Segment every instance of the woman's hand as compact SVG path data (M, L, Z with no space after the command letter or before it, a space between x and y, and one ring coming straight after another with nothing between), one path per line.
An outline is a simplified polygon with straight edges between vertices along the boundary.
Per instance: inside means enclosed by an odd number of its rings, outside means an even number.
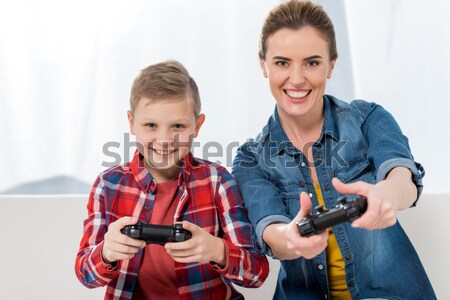
M299 233L297 222L302 219L308 215L310 211L312 206L311 201L308 195L303 191L300 196L300 205L301 209L295 218L287 226L285 235L287 240L287 248L295 253L299 257L303 257L309 259L316 257L318 255L326 248L328 239L328 230L324 230L322 233L318 234L308 237L302 237Z
M145 247L146 243L144 241L131 238L121 233L121 229L127 225L132 225L137 223L137 218L127 217L122 217L109 225L108 230L104 237L104 242L102 250L102 257L104 262L109 264L119 260L130 259L135 256L135 255L140 249Z
M225 246L221 238L212 235L200 227L192 223L183 220L183 228L191 232L192 238L184 242L166 243L164 247L169 255L171 255L174 260L181 263L190 263L194 262L207 263L212 261L225 268L226 263L226 259Z
M415 200L417 196L417 191L415 186L411 179L411 173L408 169L399 167L392 170L389 174L386 179L375 184L371 184L360 181L348 184L344 184L336 178L333 179L333 185L338 192L342 194L355 194L367 197L368 205L367 211L359 218L352 222L352 226L356 228L365 228L370 230L387 228L393 225L397 222L397 211L409 207Z
M328 229L319 234L308 237L301 236L298 229L297 222L308 215L312 206L309 196L303 191L300 196L300 211L292 221L288 224L272 224L266 227L263 234L263 238L270 247L274 255L281 260L289 260L301 257L308 259L314 258L322 252L326 248L328 239Z

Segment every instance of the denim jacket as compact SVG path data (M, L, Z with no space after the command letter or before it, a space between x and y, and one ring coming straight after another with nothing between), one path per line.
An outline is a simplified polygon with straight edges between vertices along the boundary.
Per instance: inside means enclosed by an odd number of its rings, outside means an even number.
M417 187L419 197L422 190L422 180L424 173L422 166L414 161L406 138L391 114L379 105L360 100L347 103L325 94L324 99L324 124L320 138L312 147L314 161L326 208L336 207L339 194L332 186L331 181L334 176L346 183L362 180L372 184L384 179L394 167L406 167L413 173L412 178ZM256 138L249 140L239 148L233 164L233 174L238 183L248 210L250 220L256 230L257 247L261 248L267 255L273 256L270 248L262 238L263 231L269 225L275 223L289 223L300 210L299 196L302 191L306 191L311 198L313 206L318 205L308 166L307 157L290 142L280 123L277 108L267 124ZM353 299L378 298L412 300L437 299L417 254L399 222L389 228L378 230L355 229L347 222L332 227L344 260L347 285ZM326 255L324 251L313 259L282 260L274 299L329 299Z

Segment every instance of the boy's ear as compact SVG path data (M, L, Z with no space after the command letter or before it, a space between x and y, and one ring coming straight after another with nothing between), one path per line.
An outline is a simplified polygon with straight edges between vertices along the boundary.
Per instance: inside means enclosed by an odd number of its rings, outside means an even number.
M196 121L195 129L194 134L194 138L196 138L197 137L201 127L205 120L205 116L204 114L200 114Z
M127 111L128 120L130 128L130 133L133 135L135 135L134 128L134 118L131 111Z
M266 78L268 78L268 73L266 67L265 60L264 60L260 58L259 57L260 66L263 73L263 76Z

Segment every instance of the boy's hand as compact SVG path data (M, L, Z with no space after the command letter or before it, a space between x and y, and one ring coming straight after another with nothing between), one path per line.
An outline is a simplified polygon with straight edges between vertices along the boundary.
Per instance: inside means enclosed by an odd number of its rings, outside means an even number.
M146 243L143 241L131 238L121 233L121 229L127 225L132 225L137 223L137 218L127 217L122 217L109 225L108 230L104 237L104 242L102 250L102 257L105 263L112 263L118 260L130 259L142 248L146 246Z
M202 228L192 223L183 220L183 228L191 232L192 238L184 242L170 243L166 243L164 247L169 255L171 255L174 260L181 263L189 263L194 262L207 263L212 261L223 267L226 265L225 247L221 238L216 237L207 232Z
M287 247L290 251L294 252L297 257L303 257L309 259L316 257L318 255L326 248L328 239L328 230L324 230L322 233L308 237L302 237L299 232L298 227L296 223L308 215L310 211L312 206L311 201L308 195L303 191L300 196L300 205L301 209L295 218L289 223L285 229L285 235L287 242Z

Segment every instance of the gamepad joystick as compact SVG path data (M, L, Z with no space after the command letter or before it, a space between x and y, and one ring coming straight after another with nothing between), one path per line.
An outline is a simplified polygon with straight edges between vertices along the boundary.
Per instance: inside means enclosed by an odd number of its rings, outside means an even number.
M143 240L148 244L158 244L163 245L168 242L179 242L187 240L191 238L192 236L191 232L183 228L181 223L177 223L172 225L164 225L146 224L139 221L137 224L125 226L121 231L124 234L132 238Z
M360 217L367 209L367 198L362 196L354 200L348 201L346 197L342 196L337 200L341 203L334 208L327 211L323 206L318 206L313 210L311 211L310 215L297 222L298 229L301 235L307 237L321 232L327 228L348 221L350 222Z

